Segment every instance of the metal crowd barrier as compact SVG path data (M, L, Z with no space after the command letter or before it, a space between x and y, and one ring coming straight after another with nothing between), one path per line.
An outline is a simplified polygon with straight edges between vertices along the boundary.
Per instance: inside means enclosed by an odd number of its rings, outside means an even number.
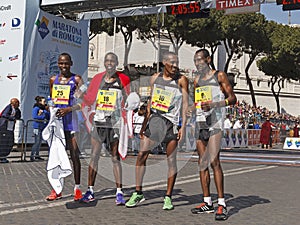
M20 161L26 161L26 156L27 148L29 143L34 143L34 137L32 124L34 121L47 123L49 121L45 120L28 119L25 124L25 121L22 119L20 119L15 121L15 125L14 130L11 134L6 128L0 128L0 147L1 151L7 151L8 153L7 157L13 149L13 146L17 144L18 146L20 143L20 148L16 149L21 153L20 157ZM5 118L1 118L2 120L6 120L8 122L9 120ZM10 140L7 139L10 138ZM4 152L3 155L5 154ZM1 153L0 156L1 158Z
M1 127L0 130L0 139L1 157L5 157L7 157L10 153L12 150L14 145L17 144L21 144L21 149L19 150L21 153L21 159L19 160L23 161L24 145L24 141L25 127L24 125L25 123L23 119L19 119L14 121L1 117L1 120L5 120L7 123L12 122L14 122L14 130L12 131L8 130L6 126ZM9 153L5 156L5 152Z
M221 149L242 148L246 148L251 146L260 145L260 137L261 129L224 129L223 132L223 136L221 142ZM194 135L194 127L189 124L188 123L186 130L186 150L190 150L191 151L196 149L196 141ZM280 141L280 139L281 135L279 129L278 131L277 129L272 131L272 142L273 144L284 143Z
M236 129L238 130L231 129L227 129L229 130L224 130L222 139L221 148L246 147L256 145L260 145L260 134L261 130L247 129ZM26 156L27 148L29 143L34 143L34 137L32 124L34 121L39 122L49 122L46 120L40 120L30 119L25 122L23 119L15 120L15 128L13 134L13 143L11 148L16 144L21 144L20 148L17 150L21 152L20 161L26 161ZM189 151L195 150L195 146L196 142L194 138L194 126L191 124L187 124L186 136L185 149ZM281 143L284 137L288 137L288 131L278 130L272 130L272 143ZM3 131L0 127L0 149L6 147L5 138L3 135ZM132 144L130 140L128 148L132 148ZM7 151L10 150L9 153L10 154L11 149L7 149ZM4 118L0 118L3 119L10 121Z

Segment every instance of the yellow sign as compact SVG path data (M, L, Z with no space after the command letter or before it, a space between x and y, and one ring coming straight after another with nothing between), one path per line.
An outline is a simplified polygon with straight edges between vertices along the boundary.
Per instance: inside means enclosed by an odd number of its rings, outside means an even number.
M54 104L57 104L68 105L70 96L70 85L60 85L54 84L52 90L52 97Z
M212 94L211 87L209 86L204 86L200 87L197 87L195 91L195 102L196 108L200 109L201 107L201 103L204 102L208 102L212 101Z
M97 100L97 106L96 104L97 110L102 110L111 111L115 110L116 103L117 97L117 92L115 91L104 90L100 90L98 91Z
M172 98L173 100L173 95L174 95L172 91L166 90L159 88L154 88L152 96L151 108L156 109L164 112L168 112L169 108L171 104Z

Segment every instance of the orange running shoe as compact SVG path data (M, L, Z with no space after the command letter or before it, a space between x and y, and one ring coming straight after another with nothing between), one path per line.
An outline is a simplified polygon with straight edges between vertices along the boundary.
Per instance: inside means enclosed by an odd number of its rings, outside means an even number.
M82 194L81 190L77 188L74 190L74 201L78 201L79 200L83 197Z
M52 190L49 196L46 197L46 200L49 201L57 200L62 198L62 193L58 194L56 194L55 190Z

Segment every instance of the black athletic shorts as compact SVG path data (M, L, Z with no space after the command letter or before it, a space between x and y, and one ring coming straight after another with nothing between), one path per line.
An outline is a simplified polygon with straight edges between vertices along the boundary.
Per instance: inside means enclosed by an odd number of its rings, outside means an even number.
M201 126L201 123L197 122L196 125L195 132L195 136L196 140L199 140L207 142L211 136L212 136L220 132L222 130L220 129L216 129L210 130L207 128L203 126Z
M106 143L106 144L110 145L110 143L114 142L118 140L119 140L119 129L115 128L111 128L105 127L94 126L91 133L91 136L102 143Z
M168 143L172 140L177 140L178 128L178 126L173 124L173 123L164 117L157 114L152 114L147 125L144 135L150 139L159 143Z

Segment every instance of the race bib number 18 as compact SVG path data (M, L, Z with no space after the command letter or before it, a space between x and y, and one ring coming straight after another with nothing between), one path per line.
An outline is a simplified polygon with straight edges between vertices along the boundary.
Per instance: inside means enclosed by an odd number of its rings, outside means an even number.
M97 99L97 103L96 107L98 111L99 110L111 111L115 110L116 103L117 97L117 92L115 91L103 90L99 90L98 92Z
M156 109L164 112L168 112L169 108L170 107L173 96L173 92L159 88L154 88L152 96L151 108Z
M200 87L196 88L195 93L195 104L196 108L200 109L201 107L201 102L207 102L212 101L212 91L210 86L202 86L204 87Z
M70 85L60 85L54 84L53 86L52 93L52 97L54 104L57 104L68 105L70 96Z

